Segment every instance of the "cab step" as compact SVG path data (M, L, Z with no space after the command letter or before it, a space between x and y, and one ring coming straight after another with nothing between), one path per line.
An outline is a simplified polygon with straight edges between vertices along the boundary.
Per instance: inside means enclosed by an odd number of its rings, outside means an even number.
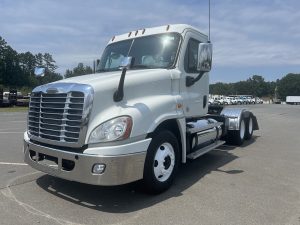
M187 158L190 159L195 159L208 152L216 148L225 143L225 141L223 141L219 140L209 145L199 149L187 155Z

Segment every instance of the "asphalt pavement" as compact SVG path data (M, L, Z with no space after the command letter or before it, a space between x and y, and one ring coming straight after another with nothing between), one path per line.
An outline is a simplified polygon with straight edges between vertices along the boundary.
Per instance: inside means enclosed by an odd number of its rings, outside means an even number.
M182 166L172 188L165 193L155 196L145 194L139 189L139 182L115 187L101 187L77 183L56 178L34 170L23 162L22 142L23 134L26 128L26 113L0 113L0 224L6 225L17 224L121 224L136 225L145 224L166 225L170 224L247 225L300 225L300 106L282 105L253 105L248 107L254 112L258 119L260 130L255 132L252 140L244 143L242 147L224 146Z

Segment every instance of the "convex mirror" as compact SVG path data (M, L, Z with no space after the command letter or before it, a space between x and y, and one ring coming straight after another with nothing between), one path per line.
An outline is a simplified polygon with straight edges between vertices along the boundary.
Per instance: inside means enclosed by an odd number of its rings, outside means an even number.
M210 43L199 43L198 49L198 53L197 70L200 71L204 72L208 72L211 70L212 62L212 44Z

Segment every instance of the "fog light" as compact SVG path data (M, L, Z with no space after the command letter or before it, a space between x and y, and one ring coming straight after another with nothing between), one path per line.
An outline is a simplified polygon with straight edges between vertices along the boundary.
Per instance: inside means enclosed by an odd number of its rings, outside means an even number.
M104 164L94 164L92 169L92 173L96 174L100 174L104 173L106 165Z

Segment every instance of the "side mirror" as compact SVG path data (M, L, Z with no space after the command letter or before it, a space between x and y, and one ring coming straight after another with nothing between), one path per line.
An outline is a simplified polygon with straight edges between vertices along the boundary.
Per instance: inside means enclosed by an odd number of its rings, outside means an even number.
M34 71L35 76L39 77L37 76L43 77L45 74L45 68L41 67L36 67L34 70Z
M126 57L121 61L120 68L123 69L125 68L128 69L132 66L133 62L133 58L131 57Z
M96 67L98 67L100 63L100 59L97 59L96 62Z
M212 44L210 43L200 43L198 47L198 57L197 66L197 70L203 72L208 72L211 70L212 62Z

